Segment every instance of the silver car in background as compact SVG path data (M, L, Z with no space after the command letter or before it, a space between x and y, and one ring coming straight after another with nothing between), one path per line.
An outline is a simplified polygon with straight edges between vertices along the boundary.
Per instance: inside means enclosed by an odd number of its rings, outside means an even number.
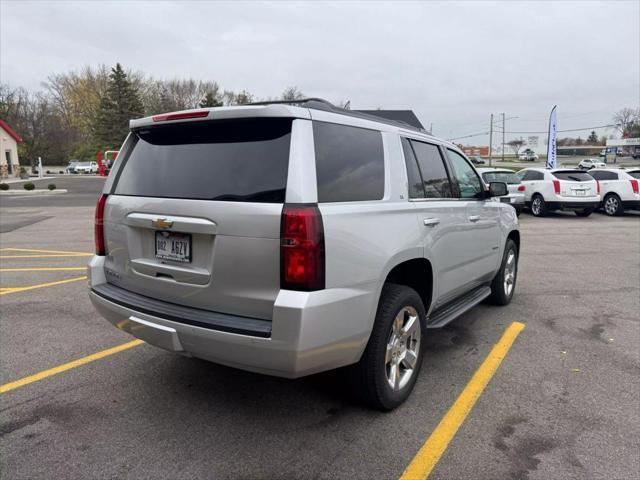
M525 187L514 171L508 169L492 168L479 168L478 171L486 185L489 186L491 182L503 182L507 184L508 190L508 195L500 197L501 202L509 204L515 208L517 215L520 215L525 206Z
M163 349L255 372L293 378L348 365L353 386L366 403L383 410L393 409L405 400L415 385L425 351L425 330L443 326L485 299L502 306L509 303L515 290L520 240L514 209L493 199L508 192L505 183L495 182L487 188L460 148L407 125L365 114L339 109L322 100L305 100L295 105L276 103L182 111L135 120L97 204L95 225L96 253L88 267L90 298L97 310L116 327Z

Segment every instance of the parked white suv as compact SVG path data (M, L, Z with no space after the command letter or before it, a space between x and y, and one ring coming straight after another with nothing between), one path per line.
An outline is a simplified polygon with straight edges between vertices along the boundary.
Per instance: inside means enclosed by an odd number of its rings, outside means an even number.
M98 169L98 165L97 162L93 161L87 162L89 161L85 162L80 162L75 165L74 169L75 173L82 173L86 174L91 173L97 173Z
M478 168L478 171L486 185L489 186L491 182L503 182L507 184L509 193L508 195L500 197L501 202L510 204L514 208L519 216L525 205L525 190L526 188L514 171L508 169L492 168Z
M525 186L525 202L533 215L540 217L545 216L549 211L560 210L574 211L577 216L587 217L600 205L599 184L586 172L580 170L562 169L528 168L520 170L517 174Z
M604 168L606 167L606 163L598 159L594 159L588 158L589 159L584 159L579 162L578 167L578 168L586 170L589 170L595 168Z
M497 182L486 188L471 163L456 146L401 123L340 109L324 101L308 100L291 105L276 102L171 113L130 121L131 131L108 178L96 209L96 253L88 267L90 298L99 312L118 328L158 347L238 368L292 378L350 365L355 387L369 404L388 411L406 400L416 381L425 350L426 329L441 327L486 298L499 305L509 304L515 289L520 238L515 210L491 198L508 193L506 184Z
M599 182L602 201L601 206L605 214L612 216L623 214L625 209L637 210L640 209L639 172L634 176L634 170L628 171L620 169L593 169L588 172L595 180Z

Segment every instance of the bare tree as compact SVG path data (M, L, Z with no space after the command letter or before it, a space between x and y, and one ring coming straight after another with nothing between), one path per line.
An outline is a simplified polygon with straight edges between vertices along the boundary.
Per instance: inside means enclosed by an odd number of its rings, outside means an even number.
M281 100L289 101L296 100L300 100L305 98L305 95L299 90L297 86L293 86L285 89L281 96Z
M525 143L525 142L521 137L520 139L516 139L512 140L509 142L507 142L507 144L514 152L517 157L518 154L520 149Z
M635 108L637 109L627 107L622 109L614 114L613 120L616 124L616 127L623 136L628 133L630 128L633 124L640 123L640 108Z

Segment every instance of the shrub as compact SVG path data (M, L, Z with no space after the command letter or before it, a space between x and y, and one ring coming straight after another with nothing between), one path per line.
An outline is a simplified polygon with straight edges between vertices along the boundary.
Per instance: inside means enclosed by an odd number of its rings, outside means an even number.
M61 170L60 169L59 174L63 174L65 172Z
M50 170L46 170L46 174L50 174L51 173Z
M47 188L51 191L55 190L56 189L56 185L52 183L50 185L49 183Z
M5 190L3 191L9 190L10 186L9 184L5 183L0 183L0 190Z
M35 185L31 182L26 182L23 186L24 189L30 191L35 189Z

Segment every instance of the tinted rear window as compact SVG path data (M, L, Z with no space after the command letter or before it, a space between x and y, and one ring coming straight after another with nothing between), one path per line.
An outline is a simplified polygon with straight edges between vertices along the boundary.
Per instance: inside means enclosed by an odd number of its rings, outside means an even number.
M513 172L483 172L482 176L485 183L497 182L501 182L509 184L517 184L521 183L517 175Z
M318 201L323 202L363 201L383 199L384 191L384 159L381 132L377 131L354 127L322 122L314 122L313 127L315 147Z
M291 119L253 119L219 122L195 122L153 127L137 131L135 142L120 172L114 193L119 195L210 200L273 203L283 203L285 199L291 128Z
M627 173L636 179L640 179L640 171L629 171Z
M594 181L593 177L586 173L578 171L558 171L551 174L556 178L560 180L573 181L577 182Z

